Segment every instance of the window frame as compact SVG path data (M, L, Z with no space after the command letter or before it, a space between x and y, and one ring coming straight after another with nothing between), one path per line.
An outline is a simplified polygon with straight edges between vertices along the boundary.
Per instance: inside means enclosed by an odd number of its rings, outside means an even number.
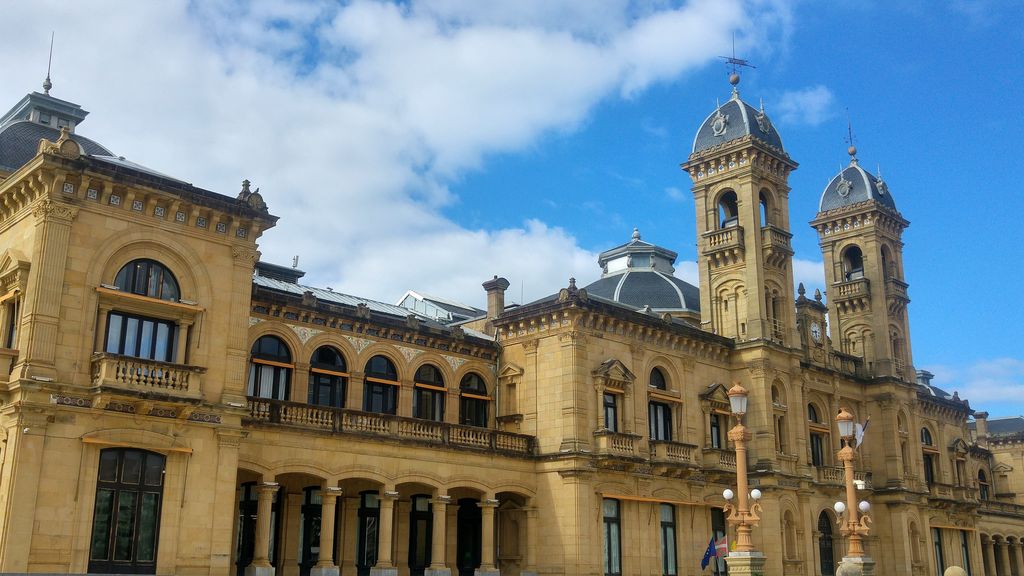
M401 383L398 377L397 366L389 357L379 354L370 358L365 365L363 411L367 412L390 415L397 415L398 403L398 393ZM386 361L385 370L381 371L371 368L371 364L379 358Z
M177 363L178 352L178 324L169 320L132 313L127 313L120 310L112 310L107 313L103 349L103 353L159 362L172 363ZM141 352L146 326L152 325L152 333L149 337L151 342L147 356L126 351L128 340L129 323L134 320L137 324L134 337L134 348L136 352ZM159 341L158 333L161 326L169 327L169 334L167 335L162 358L157 357L157 349ZM119 318L116 330L120 333L117 339L117 350L111 350L111 332L114 327L114 320Z
M605 497L602 502L603 538L604 548L603 563L603 576L622 576L621 518L622 514L620 500ZM614 509L611 513L609 505L613 505Z
M648 403L648 417L650 440L657 441L673 441L672 410L672 406L668 403L656 400L650 400Z
M676 513L674 505L667 503L661 503L659 507L660 530L662 557L662 576L677 576L678 572L678 557L676 541ZM670 518L666 520L666 512Z
M437 366L426 362L418 368L414 376L413 405L413 417L415 418L440 422L444 422L446 390L442 372Z
M148 258L138 258L125 263L116 273L112 284L119 290L126 293L172 302L178 302L181 298L180 284L171 269L159 261ZM155 290L152 291L154 274L158 275ZM143 286L140 287L140 271L145 275ZM164 294L164 290L169 287L173 289L171 294Z
M475 372L468 372L460 381L460 402L459 421L461 425L484 427L489 426L489 408L491 399L487 391L487 384L483 377ZM467 383L478 381L480 386L471 386Z
M290 400L292 378L295 366L292 360L292 353L285 340L274 334L264 334L255 340L250 351L250 368L247 383L247 393L248 397L285 401ZM276 339L288 356L280 355L275 356L269 353L258 352L257 348L264 339ZM264 377L268 374L269 370L270 380L270 397L261 394L264 388Z
M619 415L618 396L620 395L606 389L602 394L602 413L604 421L604 429L615 434L619 432Z
M344 408L347 401L348 385L350 374L347 370L347 362L343 354L336 347L325 345L316 349L310 359L310 366L307 387L307 403L311 405L339 408ZM325 349L334 354L340 362L330 363L317 361L319 354ZM328 396L325 403L322 393L326 387Z
M723 435L724 427L721 422L723 414L717 411L712 411L709 415L709 440L710 448L714 449L723 450L727 448L726 443L726 439Z

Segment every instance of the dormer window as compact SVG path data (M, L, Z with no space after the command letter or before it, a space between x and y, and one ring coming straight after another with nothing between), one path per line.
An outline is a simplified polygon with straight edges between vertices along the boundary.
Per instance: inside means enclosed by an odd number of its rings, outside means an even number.
M58 128L62 128L67 127L70 129L70 121L64 118L58 118L57 120L57 124Z
M738 206L736 193L730 190L726 192L720 197L718 205L718 212L720 224L720 228L738 227Z
M44 112L40 112L39 117L39 121L41 124L50 125L51 123L51 114Z
M862 251L859 247L854 245L849 247L843 252L842 258L844 281L850 281L864 278L864 268Z

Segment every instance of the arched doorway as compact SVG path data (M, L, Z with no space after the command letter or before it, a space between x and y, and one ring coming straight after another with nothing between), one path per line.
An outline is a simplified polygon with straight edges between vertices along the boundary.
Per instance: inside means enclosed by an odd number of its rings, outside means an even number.
M408 562L411 576L422 576L432 560L431 554L433 523L433 509L429 495L419 494L411 498L409 525L409 555Z
M833 540L832 521L828 513L824 511L819 515L818 524L819 542L818 540L820 574L823 576L834 576L835 572L835 565L833 553Z
M482 528L482 515L476 499L468 498L458 500L457 527L457 567L459 576L473 576L476 568L480 568L481 562L482 540L481 536Z

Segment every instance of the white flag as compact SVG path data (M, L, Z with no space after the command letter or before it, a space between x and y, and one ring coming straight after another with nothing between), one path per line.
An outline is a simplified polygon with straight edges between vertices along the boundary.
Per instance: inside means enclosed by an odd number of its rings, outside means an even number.
M855 424L855 449L859 447L863 442L864 434L868 427L871 418L868 418L863 425L859 423Z

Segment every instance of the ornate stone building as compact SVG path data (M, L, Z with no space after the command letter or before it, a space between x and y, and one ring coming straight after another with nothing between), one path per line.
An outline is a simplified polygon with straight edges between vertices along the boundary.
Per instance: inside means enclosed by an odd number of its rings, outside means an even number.
M299 575L696 574L709 538L725 533L723 489L735 485L736 455L725 434L733 423L725 390L737 381L749 390L750 482L765 494L754 546L767 553L767 574L832 575L844 549L832 503L844 498L834 415L844 406L870 427L858 452L856 477L875 521L866 547L884 574L940 574L947 565L965 565L973 575L1024 575L1024 511L1019 456L988 433L982 412L972 436L969 403L937 388L912 364L901 234L907 226L885 182L861 168L855 156L824 190L813 226L820 236L829 300L794 289L788 175L797 167L767 115L734 95L702 122L683 168L692 180L698 232L699 289L674 276L675 252L634 237L601 255L602 278L585 288L570 284L548 298L505 309L503 278L486 281L487 311L410 291L399 306L303 285L301 270L259 261L256 241L278 220L247 181L235 197L204 190L125 159L78 133L87 112L45 91L27 96L0 120L0 572Z

